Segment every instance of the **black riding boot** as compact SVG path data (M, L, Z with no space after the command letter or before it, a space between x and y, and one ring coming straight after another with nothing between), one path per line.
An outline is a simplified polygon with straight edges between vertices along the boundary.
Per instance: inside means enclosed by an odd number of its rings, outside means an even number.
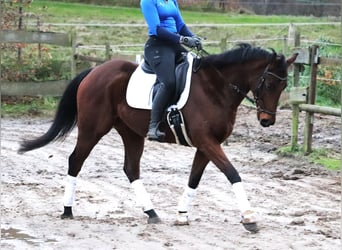
M170 92L169 94L167 89L163 83L161 83L157 93L153 100L151 114L148 132L147 135L148 140L159 141L160 141L165 137L165 133L160 131L158 128L160 122L163 116L169 102Z

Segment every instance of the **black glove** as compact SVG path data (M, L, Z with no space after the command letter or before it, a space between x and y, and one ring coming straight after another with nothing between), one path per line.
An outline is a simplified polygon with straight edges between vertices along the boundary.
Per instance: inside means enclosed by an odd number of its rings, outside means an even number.
M200 38L196 36L191 37L187 36L181 36L180 39L180 43L185 45L186 46L190 48L196 48L198 50L202 50L202 43Z

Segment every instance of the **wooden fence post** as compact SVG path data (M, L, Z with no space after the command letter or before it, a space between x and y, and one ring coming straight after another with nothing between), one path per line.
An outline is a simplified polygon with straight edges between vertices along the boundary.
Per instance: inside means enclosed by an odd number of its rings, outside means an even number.
M299 114L299 107L297 103L294 103L293 105L292 118L292 129L291 146L291 150L293 151L297 148L298 138L298 134ZM293 81L293 85L294 87L298 87L299 85L299 81L300 65L297 63L295 63L294 66ZM300 45L300 33L298 32L296 32L295 37L295 47L299 47Z
M71 44L72 48L71 61L71 73L70 75L72 80L76 75L76 62L75 58L76 52L76 31L74 30L73 29L70 33Z
M288 46L288 40L286 36L284 36L283 39L283 48L282 52L285 56L287 54Z
M106 50L105 54L106 52L105 59L106 60L110 60L112 56L111 53L111 48L109 43L107 41L105 45L105 52Z
M310 53L310 63L311 75L309 89L309 94L308 103L311 104L315 104L316 94L317 71L318 65L318 59L317 61L318 53L318 46L314 44L311 48ZM304 137L304 154L308 154L312 152L312 137L314 117L314 112L307 111L306 114L305 122Z
M19 17L18 24L18 30L22 30L23 16L23 8L22 4L23 6L22 0L19 0L19 6L18 13ZM20 64L22 61L22 49L20 45L17 50L17 60Z

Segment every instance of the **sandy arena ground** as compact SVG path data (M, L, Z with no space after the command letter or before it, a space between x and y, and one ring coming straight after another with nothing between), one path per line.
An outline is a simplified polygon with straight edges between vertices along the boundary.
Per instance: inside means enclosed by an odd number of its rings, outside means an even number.
M68 157L74 148L77 132L76 128L64 142L51 144L43 148L20 155L16 153L20 139L36 137L46 131L51 123L51 118L1 118L1 249L56 249L60 250L77 249L122 249L157 250L161 249L188 250L214 250L218 249L245 250L287 250L291 249L341 250L341 186L339 172L328 171L299 157L281 157L273 153L276 149L290 143L291 115L290 110L279 110L276 125L270 128L263 128L257 123L255 110L241 106L234 132L224 149L230 159L241 174L251 203L256 209L260 217L260 232L252 234L245 231L239 221L237 206L230 184L214 165L210 164L205 171L193 206L190 226L173 226L176 216L177 202L186 184L195 149L180 146L147 142L142 160L142 177L163 223L158 225L147 225L147 218L136 204L134 194L122 170L123 164L123 148L120 137L114 130L102 139L88 158L79 176L74 209L75 220L63 220L59 218L63 207L62 202ZM340 118L316 115L315 119L314 136L314 147L328 147L334 152L340 152ZM304 119L301 119L300 141L302 141Z

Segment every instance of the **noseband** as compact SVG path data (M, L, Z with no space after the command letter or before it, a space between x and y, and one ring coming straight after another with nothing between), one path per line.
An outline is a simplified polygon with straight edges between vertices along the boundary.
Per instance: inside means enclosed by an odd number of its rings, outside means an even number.
M287 79L287 77L281 77L269 71L269 67L270 65L268 64L265 69L261 77L260 77L258 85L253 95L254 95L254 100L250 98L253 104L254 103L256 105L257 109L257 111L271 115L275 115L277 113L275 112L274 112L261 108L259 104L259 98L263 89L265 82L266 78L264 78L268 75L272 76L281 81L286 81Z

